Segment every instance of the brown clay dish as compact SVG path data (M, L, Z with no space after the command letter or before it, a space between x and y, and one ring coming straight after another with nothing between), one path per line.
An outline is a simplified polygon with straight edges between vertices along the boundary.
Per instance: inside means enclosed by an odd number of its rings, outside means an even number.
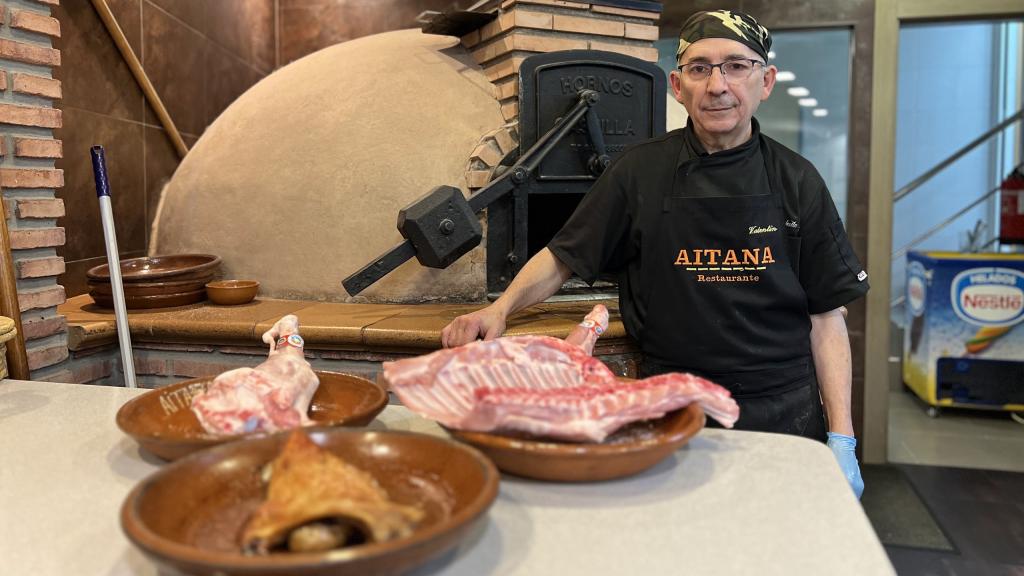
M236 442L206 450L169 465L142 481L127 497L121 509L121 526L130 540L156 562L184 573L202 575L374 575L402 573L446 552L483 525L485 513L497 495L499 474L492 464L475 450L449 440L421 434L390 431L374 432L333 429L309 430L313 441L376 477L391 499L401 504L420 506L427 515L411 536L384 543L374 543L318 553L278 553L265 556L246 556L240 553L239 535L245 522L264 498L260 477L262 468L279 453L288 434L279 434Z
M518 437L466 431L448 430L452 437L475 447L489 457L501 471L516 475L541 480L567 482L586 482L608 480L633 475L653 466L684 445L704 427L706 417L698 404L693 404L673 412L658 420L633 423L615 432L599 444L560 442L523 435Z
M213 376L180 382L153 390L134 398L122 406L116 416L117 425L122 431L135 439L144 449L166 460L173 460L202 449L248 436L263 435L259 433L234 436L214 436L206 433L190 408L192 396L206 389ZM317 371L320 384L312 399L308 415L317 426L364 426L374 419L386 406L388 398L385 391L367 379L345 374Z
M206 284L214 278L211 272L204 277L192 280L161 281L124 283L123 288L126 296L146 296L188 292L204 289ZM111 282L95 281L90 280L87 284L91 293L111 296L113 292Z
M120 269L123 282L152 281L158 279L164 279L183 280L210 273L215 270L221 261L220 257L208 254L180 254L163 256L144 257L120 260ZM96 281L110 281L110 271L107 263L88 269L86 275L88 279Z
M238 305L250 302L254 299L259 289L260 284L256 281L246 280L226 280L207 283L205 286L208 298L215 304L224 305Z
M129 296L126 292L125 303L127 309L147 309L180 306L199 302L207 298L205 289L200 289L187 292L163 294L148 296ZM94 293L90 290L90 295L97 305L108 308L114 308L113 296L109 294Z

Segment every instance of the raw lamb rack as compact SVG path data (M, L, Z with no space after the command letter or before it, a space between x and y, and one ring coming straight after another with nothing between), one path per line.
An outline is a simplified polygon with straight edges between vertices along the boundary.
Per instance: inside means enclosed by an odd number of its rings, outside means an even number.
M738 418L739 408L724 388L691 374L673 373L635 381L621 381L600 361L590 355L597 338L607 327L608 313L604 306L598 304L565 340L544 336L516 336L476 342L415 358L384 363L384 375L398 397L409 409L454 429L490 432L522 432L567 440L602 442L606 436L626 423L654 418L697 401L709 415L730 428Z
M286 315L261 337L270 347L268 359L254 368L243 367L222 373L209 384L206 390L193 398L191 407L206 432L218 435L230 435L258 431L272 432L312 424L307 414L313 396L319 385L319 380L304 356L302 339L299 335L297 316Z

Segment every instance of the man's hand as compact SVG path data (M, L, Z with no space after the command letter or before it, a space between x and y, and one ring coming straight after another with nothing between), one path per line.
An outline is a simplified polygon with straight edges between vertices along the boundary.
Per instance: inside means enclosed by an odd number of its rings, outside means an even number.
M501 297L488 307L469 314L458 317L442 330L441 337L442 345L447 348L463 345L482 337L485 341L496 338L504 333L508 316L525 308L541 302L556 292L573 272L547 248L543 248L531 258L513 280Z
M852 436L829 432L827 444L836 458L843 473L858 499L860 499L864 489L864 484L855 452L856 444L856 439Z
M449 348L469 343L481 337L485 340L490 340L498 337L504 332L506 325L506 314L494 304L483 309L456 318L442 330L441 335L442 346Z

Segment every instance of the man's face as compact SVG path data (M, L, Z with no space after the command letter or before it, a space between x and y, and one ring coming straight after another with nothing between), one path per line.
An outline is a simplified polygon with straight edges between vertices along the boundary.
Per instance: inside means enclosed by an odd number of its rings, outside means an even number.
M671 73L670 79L675 97L686 109L698 133L717 139L727 139L740 136L749 129L750 121L761 101L769 97L775 82L776 67L757 64L748 78L740 80L724 77L720 68L713 69L710 76L697 82L676 70ZM701 39L689 46L682 55L678 65L683 65L696 62L715 64L738 58L764 61L758 54L746 46L733 40L718 38Z

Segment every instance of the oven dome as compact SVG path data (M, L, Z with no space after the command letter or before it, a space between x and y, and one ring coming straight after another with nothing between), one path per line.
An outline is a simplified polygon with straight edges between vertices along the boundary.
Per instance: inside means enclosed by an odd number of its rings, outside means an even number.
M340 281L402 240L395 226L398 210L443 183L467 190L464 176L468 159L483 135L505 124L491 84L457 38L424 34L417 30L404 30L365 37L326 48L275 71L240 96L206 130L162 192L150 242L150 254L211 253L222 256L224 277L259 280L262 296L333 301L403 302L483 300L486 288L485 259L481 245L445 270L423 268L414 258L354 298L349 298Z

